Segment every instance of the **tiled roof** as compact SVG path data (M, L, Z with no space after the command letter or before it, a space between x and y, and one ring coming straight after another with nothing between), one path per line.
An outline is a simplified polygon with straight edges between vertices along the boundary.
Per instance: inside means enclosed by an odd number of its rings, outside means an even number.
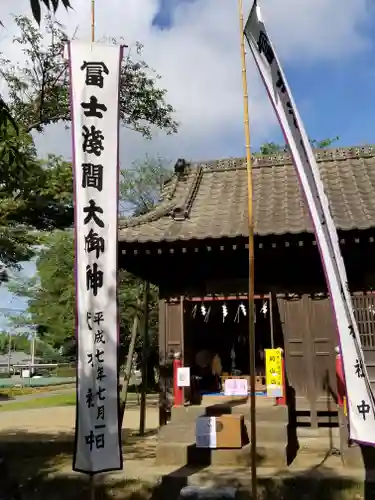
M175 174L165 187L161 204L144 216L127 219L120 219L119 240L130 243L156 242L197 239L248 236L247 195L247 182L245 159L231 159L192 165L188 167L186 176L180 180ZM316 156L336 227L341 230L368 229L375 226L375 146L315 150ZM312 232L312 226L305 202L302 196L295 169L288 154L283 154L271 157L258 157L253 160L254 226L255 234L262 235Z

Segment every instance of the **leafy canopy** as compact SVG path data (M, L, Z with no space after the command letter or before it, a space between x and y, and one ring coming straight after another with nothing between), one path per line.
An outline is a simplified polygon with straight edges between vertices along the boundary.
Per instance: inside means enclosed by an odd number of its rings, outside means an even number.
M267 156L282 152L285 152L289 150L288 145L281 145L273 142L269 142L262 145L259 150L259 154ZM331 145L339 140L339 136L332 138L327 138L319 141L314 139L310 139L310 143L313 148L326 148L331 146Z
M14 43L20 47L26 57L24 65L13 64L9 59L1 58L1 74L7 84L10 97L8 105L11 113L17 124L28 132L34 131L41 132L51 123L69 123L71 119L69 96L69 86L68 63L64 57L64 47L68 40L64 26L49 16L45 19L45 37L26 16L19 16L14 19L20 32L14 39ZM177 125L172 116L175 109L165 101L166 90L158 87L160 76L141 59L142 45L137 43L135 48L130 48L122 63L120 81L120 119L123 126L141 133L149 139L153 128L158 128L169 134L177 132Z
M17 266L19 261L27 260L33 256L33 246L39 242L39 231L51 230L71 226L73 217L71 165L58 157L51 155L45 160L39 160L30 134L24 133L17 134L11 127L7 133L6 141L0 141L0 149L5 157L0 170L0 259L1 263L10 266ZM21 167L15 162L9 160L10 151L9 144L16 149L25 161L25 167Z
M48 10L52 10L55 15L60 3L61 2L65 9L71 8L70 0L30 0L31 9L32 9L33 16L37 23L40 24L41 18L41 4L45 6Z
M120 199L123 206L123 211L130 210L133 215L142 215L150 210L160 201L160 197L163 185L167 179L171 177L172 173L169 162L159 157L154 158L148 156L142 161L138 160L133 163L133 169L121 170L120 195Z
M51 154L45 162L38 159L31 135L32 131L42 133L50 123L70 123L69 86L67 63L62 55L67 38L62 25L47 15L45 26L47 41L29 18L20 15L14 19L19 32L13 42L24 51L25 63L15 64L8 59L0 56L0 74L7 84L9 96L8 102L2 104L9 116L0 113L0 160L3 166L0 173L0 260L5 264L15 265L20 261L29 259L33 254L33 245L38 244L38 235L33 230L43 231L71 227L73 223L72 188L71 164ZM165 100L166 91L157 87L159 77L141 58L142 45L138 45L128 52L121 69L121 123L149 137L153 128L159 128L170 134L177 131L177 124L173 119L173 109ZM57 3L42 1L48 7L57 8Z
M20 283L10 285L11 290L19 296L27 298L28 306L26 313L11 318L13 325L19 327L26 327L32 325L38 325L38 338L56 350L63 349L64 356L73 357L75 352L75 295L74 272L74 237L72 231L55 231L45 238L43 247L39 251L37 263L37 270L38 276ZM121 358L127 353L134 314L141 314L140 306L138 301L142 291L142 282L126 271L119 271L119 288L120 338L122 350ZM156 288L151 288L150 299L150 320L151 344L155 350L156 342L157 308L157 292ZM141 350L141 342L138 337L137 350Z

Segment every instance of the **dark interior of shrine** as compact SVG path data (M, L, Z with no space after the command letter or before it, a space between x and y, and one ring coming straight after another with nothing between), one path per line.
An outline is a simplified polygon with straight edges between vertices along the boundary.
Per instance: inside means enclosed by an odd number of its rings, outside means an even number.
M198 379L200 392L219 392L223 389L222 384L222 377L229 376L249 375L250 367L248 300L218 300L214 299L209 301L188 301L185 306L184 345L184 353L185 363L190 367L192 377ZM265 374L264 361L264 349L272 347L272 340L270 316L270 305L268 299L255 299L255 340L256 374L260 376Z

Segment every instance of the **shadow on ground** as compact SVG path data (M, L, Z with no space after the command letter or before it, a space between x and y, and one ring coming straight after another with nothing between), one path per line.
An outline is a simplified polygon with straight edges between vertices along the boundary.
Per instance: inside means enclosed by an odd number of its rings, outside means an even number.
M59 433L45 435L14 430L0 433L0 500L9 500L76 499L82 500L88 497L88 481L87 476L76 474L71 471L72 459L74 444L72 433ZM155 457L156 430L148 432L145 437L140 438L135 431L123 429L123 449L124 461L151 459ZM110 481L103 485L99 480L97 486L97 495L94 500L118 497L123 497L114 494L113 488L129 491L132 496L127 496L123 498L148 498L137 494L138 489L136 482L126 481L114 486ZM4 480L7 475L8 481Z
M63 433L47 436L38 434L18 432L12 433L0 434L0 454L8 471L11 482L5 482L0 462L0 500L79 500L91 499L87 476L71 473L73 445L72 435ZM301 473L276 473L267 478L260 477L258 483L260 500L286 500L295 498L299 500L371 500L375 499L375 483L350 480L335 474L324 464ZM123 499L121 500L177 500L182 488L188 484L189 480L196 481L195 469L183 467L174 472L163 476L152 484L142 481L120 479L120 475L102 476L97 478L95 500ZM232 486L239 490L238 500L250 500L250 474L248 468L238 469L232 473L221 471L219 475L208 468L202 467L199 471L199 481L201 485L220 487ZM124 449L124 466L126 470L128 460L149 460L154 457L156 436L155 432L151 432L143 439L132 432L125 430L123 435Z

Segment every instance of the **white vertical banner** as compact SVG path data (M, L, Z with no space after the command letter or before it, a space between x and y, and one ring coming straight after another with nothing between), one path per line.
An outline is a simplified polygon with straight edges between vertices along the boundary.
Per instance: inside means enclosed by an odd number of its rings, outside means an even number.
M356 322L344 264L339 245L338 237L315 157L279 61L266 29L259 6L255 1L246 24L244 32L255 61L289 146L291 153L308 206L314 227L337 324L347 392L350 436L351 439L361 443L375 444L375 403L363 357L358 328Z
M91 474L122 469L121 437L119 415L118 348L119 344L117 298L117 243L119 162L118 157L119 135L119 94L122 48L118 46L72 41L68 46L70 73L74 176L75 252L77 365L77 399L74 460L73 470Z

